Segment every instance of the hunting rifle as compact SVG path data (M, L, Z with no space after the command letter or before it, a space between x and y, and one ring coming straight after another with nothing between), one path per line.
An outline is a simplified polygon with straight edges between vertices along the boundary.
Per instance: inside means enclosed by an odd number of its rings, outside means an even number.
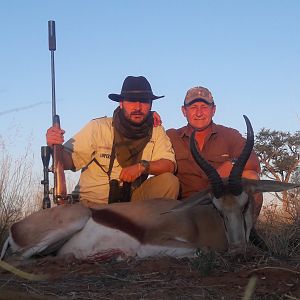
M44 175L44 179L41 183L44 185L44 189L43 208L51 208L51 202L49 196L49 178L48 173L49 171L53 172L54 176L53 202L58 205L63 204L68 200L64 170L63 161L62 162L63 145L53 145L52 149L48 146L41 147L41 154L43 165ZM54 54L56 46L55 21L49 20L48 25L49 49L51 53L51 68L52 90L52 126L60 129L60 119L56 112L55 82ZM48 167L49 166L50 154L52 154L52 167L50 171Z

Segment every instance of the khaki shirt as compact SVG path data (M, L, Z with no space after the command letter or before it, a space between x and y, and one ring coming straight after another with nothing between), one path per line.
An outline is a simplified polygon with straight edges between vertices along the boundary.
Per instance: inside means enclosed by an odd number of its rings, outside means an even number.
M109 191L109 183L108 172L114 134L112 123L112 118L105 118L95 119L91 121L69 140L64 144L64 148L72 154L73 161L76 171L81 169L81 173L79 181L74 192L79 194L81 200L107 204ZM176 164L174 152L171 143L162 126L153 127L152 137L147 144L142 154L142 160L155 161L161 159L167 159ZM122 168L115 158L110 178L113 179L118 179ZM98 161L99 165L94 162L94 158Z

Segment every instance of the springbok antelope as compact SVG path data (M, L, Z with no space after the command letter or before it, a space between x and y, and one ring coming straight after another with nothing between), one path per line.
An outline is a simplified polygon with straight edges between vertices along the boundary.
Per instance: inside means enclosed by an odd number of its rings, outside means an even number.
M217 172L199 153L197 149L194 132L191 138L191 151L196 161L205 172L210 180L211 185L209 189L200 192L181 202L162 198L132 203L118 203L100 206L96 208L88 208L80 204L59 206L39 211L12 225L10 229L9 236L2 251L1 258L5 255L6 249L10 246L12 252L17 254L24 259L40 254L44 255L53 252L59 256L72 255L79 259L97 260L109 253L117 253L129 256L143 257L160 255L179 256L191 256L197 248L224 251L230 249L244 250L253 224L253 193L258 192L278 192L298 187L300 184L291 184L265 180L258 181L241 178L242 172L253 148L254 140L254 134L250 121L244 116L247 127L247 140L240 156L234 166L228 179L222 180Z

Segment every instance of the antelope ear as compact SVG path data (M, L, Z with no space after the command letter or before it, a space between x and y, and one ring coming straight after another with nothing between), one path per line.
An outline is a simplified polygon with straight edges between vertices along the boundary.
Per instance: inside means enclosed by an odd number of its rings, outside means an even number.
M273 180L254 180L250 179L242 178L242 183L244 190L251 193L260 192L279 192L291 189L300 187L300 183L294 183L296 184L291 183L287 183Z
M189 208L199 205L207 205L212 203L212 199L213 197L209 190L203 190L205 191L201 191L189 197L182 200L182 202L177 205L170 210L167 211L160 214L164 214Z

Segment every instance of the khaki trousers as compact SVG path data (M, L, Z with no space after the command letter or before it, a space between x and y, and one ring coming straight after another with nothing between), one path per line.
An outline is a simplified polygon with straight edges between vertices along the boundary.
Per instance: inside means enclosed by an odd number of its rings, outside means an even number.
M170 173L164 173L159 175L155 176L149 178L140 185L132 194L131 201L141 201L154 198L162 198L177 199L179 191L179 182L178 178L174 175Z
M131 202L136 201L141 201L156 198L160 198L177 199L179 191L179 182L178 178L174 175L170 173L163 173L163 174L151 177L144 181L133 193L131 198ZM84 199L80 199L80 202L84 205L88 207L97 209L104 205L108 203L99 203L96 201L91 201Z

